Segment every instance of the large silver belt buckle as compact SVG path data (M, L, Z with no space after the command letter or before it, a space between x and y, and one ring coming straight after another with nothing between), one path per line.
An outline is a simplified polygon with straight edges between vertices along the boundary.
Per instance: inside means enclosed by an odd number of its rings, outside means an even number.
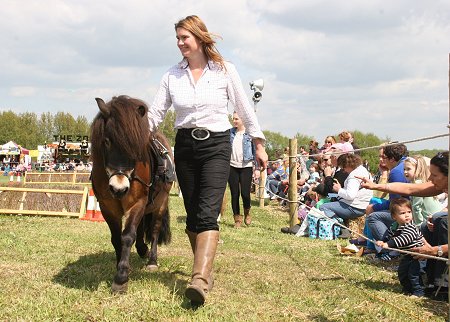
M210 136L210 132L208 129L204 128L194 128L191 132L191 136L196 140L200 140L200 141L208 139Z

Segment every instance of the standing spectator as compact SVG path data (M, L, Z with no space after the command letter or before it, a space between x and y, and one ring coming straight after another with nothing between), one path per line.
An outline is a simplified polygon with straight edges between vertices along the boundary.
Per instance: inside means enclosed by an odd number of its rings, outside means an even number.
M230 131L230 139L232 146L232 150L230 164L230 173L228 181L231 194L231 201L235 224L235 228L239 228L242 223L242 216L240 211L239 196L241 195L243 203L244 217L244 221L246 225L251 225L251 219L250 213L251 203L250 195L251 187L255 149L250 136L245 131L245 127L235 111L233 114L233 127Z

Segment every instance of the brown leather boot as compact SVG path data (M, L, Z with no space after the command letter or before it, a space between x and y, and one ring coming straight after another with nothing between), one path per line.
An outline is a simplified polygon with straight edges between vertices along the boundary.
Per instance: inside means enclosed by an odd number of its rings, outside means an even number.
M250 225L252 221L250 214L250 208L246 208L248 209L244 209L244 221L246 225Z
M185 292L185 296L190 299L192 305L201 305L205 302L207 294L212 288L211 277L213 266L213 264L219 238L219 231L211 230L212 231L207 231L197 234L193 269L191 281Z
M193 254L195 255L195 251L196 243L197 233L192 232L187 229L185 229L185 231L188 236ZM209 289L212 289L214 282L213 272L211 270L211 273L208 280L208 285Z
M242 223L242 216L238 214L234 215L234 217L235 224L234 228L240 228Z

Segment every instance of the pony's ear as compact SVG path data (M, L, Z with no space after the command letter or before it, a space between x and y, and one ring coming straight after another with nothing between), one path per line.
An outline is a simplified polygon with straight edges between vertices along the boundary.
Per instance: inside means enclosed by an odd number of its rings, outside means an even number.
M141 117L144 117L146 113L146 107L142 105L140 105L137 109L138 112Z
M95 99L100 110L104 117L109 117L110 112L105 103L101 98L95 98Z

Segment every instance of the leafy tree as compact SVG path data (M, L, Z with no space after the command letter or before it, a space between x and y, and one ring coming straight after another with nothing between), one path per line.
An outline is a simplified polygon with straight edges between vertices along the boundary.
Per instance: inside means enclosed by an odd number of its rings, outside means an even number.
M266 138L266 151L270 160L274 160L280 157L282 154L285 148L289 146L289 138L285 136L278 132L267 131L263 131L264 134Z
M49 112L45 112L40 115L38 122L38 132L39 140L38 145L43 145L45 142L50 143L54 141L55 140L53 136L57 132L54 128L54 123L53 119L54 119L53 115Z
M352 134L354 139L354 143L359 147L357 148L363 148L377 146L381 145L383 142L387 142L390 140L387 138L383 140L371 133L365 134L360 131L356 130L352 132ZM369 162L369 166L372 173L376 173L378 168L379 160L379 149L369 149L360 151L361 158L364 160L365 159Z
M15 138L15 142L23 147L28 148L34 149L38 145L39 141L38 119L35 113L26 112L18 115L18 128L21 129L17 134Z
M301 134L302 133L296 133L295 137L297 140L297 150L299 153L299 148L300 146L304 146L305 150L308 151L308 148L310 141L315 140L314 137Z
M74 118L71 114L63 112L57 112L55 116L54 117L54 128L56 133L52 135L59 136L60 136L68 141L68 137L71 136L73 140L77 134L76 132L75 134L77 124ZM58 137L54 138L54 140L59 141Z
M165 118L161 124L159 126L160 131L166 136L168 140L172 147L173 147L175 143L175 139L176 131L174 127L176 114L173 110L169 110L166 114Z
M0 144L3 144L9 141L13 141L17 140L18 135L21 130L19 126L19 117L13 112L11 110L5 111L0 113L0 128L2 129L0 132Z
M75 129L74 134L76 135L85 136L89 136L90 134L90 124L85 116L78 116L76 120Z

